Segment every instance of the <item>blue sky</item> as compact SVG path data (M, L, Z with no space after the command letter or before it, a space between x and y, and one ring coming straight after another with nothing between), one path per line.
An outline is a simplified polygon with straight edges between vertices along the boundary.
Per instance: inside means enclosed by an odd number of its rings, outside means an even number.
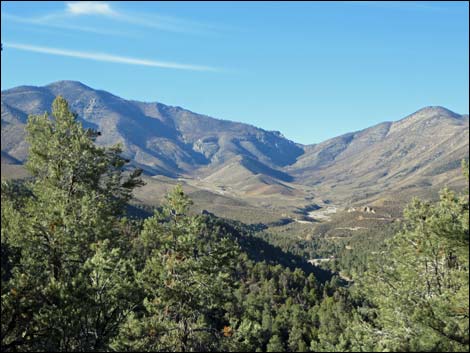
M288 138L304 144L315 143L340 134L361 129L386 120L396 120L427 105L441 105L459 113L469 113L469 8L466 2L215 2L25 2L1 1L1 32L3 47L1 66L1 90L20 85L43 85L59 80L78 80L94 88L103 89L127 99L155 101L178 106L215 117L249 123L267 130L279 130Z

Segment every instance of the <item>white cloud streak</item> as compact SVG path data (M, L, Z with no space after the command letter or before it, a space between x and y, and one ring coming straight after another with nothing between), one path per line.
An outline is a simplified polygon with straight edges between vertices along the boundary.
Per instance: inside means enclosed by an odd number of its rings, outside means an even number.
M109 3L96 1L80 1L76 2L70 2L66 3L66 9L67 13L74 15L97 15L114 16L116 13L111 7Z
M40 17L23 17L2 13L2 18L20 23L24 23L39 26L52 27L108 35L115 35L130 36L127 34L106 29L83 26L77 23L83 16L100 16L107 20L130 24L135 26L154 29L164 31L178 33L210 35L218 33L222 28L208 24L195 22L171 16L165 16L153 13L127 13L115 8L111 3L99 1L78 1L74 2L67 2L64 10L44 15Z
M94 1L78 1L76 2L70 2L66 3L65 15L72 15L76 17L84 15L91 15L104 16L114 20L131 24L143 27L152 28L165 31L187 33L209 33L216 29L209 25L190 21L170 16L164 16L156 14L138 13L125 13L114 8L108 2Z
M123 64L173 69L196 71L204 71L217 72L221 70L211 67L188 64L184 64L173 62L167 62L136 58L126 57L103 53L75 51L64 49L55 48L16 43L3 43L4 48L9 48L26 51L54 55L78 58L104 62L118 63Z
M118 21L138 26L170 32L193 34L202 34L204 35L216 33L218 29L214 26L206 24L190 21L170 16L166 16L155 14L124 13L115 11L115 12L111 19Z
M33 18L21 17L13 15L8 13L2 12L1 17L6 20L15 22L44 27L54 28L58 28L76 31L87 32L96 34L107 35L111 35L125 37L135 37L135 35L131 35L130 33L120 32L98 28L86 26L70 24L66 24L54 21L61 16L57 15L51 15L39 18Z

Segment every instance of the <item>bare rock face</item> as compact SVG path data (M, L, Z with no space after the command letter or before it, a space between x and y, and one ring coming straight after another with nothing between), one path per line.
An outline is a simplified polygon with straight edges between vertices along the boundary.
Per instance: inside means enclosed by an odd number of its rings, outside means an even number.
M212 157L219 151L220 147L218 143L218 138L215 136L210 136L208 137L202 138L197 140L193 145L193 149L197 152L202 153L208 160L212 160Z

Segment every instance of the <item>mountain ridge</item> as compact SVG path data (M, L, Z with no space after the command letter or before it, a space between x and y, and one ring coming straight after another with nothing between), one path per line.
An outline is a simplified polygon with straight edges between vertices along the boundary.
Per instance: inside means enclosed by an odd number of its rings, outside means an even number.
M27 154L27 145L24 140L24 125L29 114L42 114L50 109L52 101L59 94L64 96L85 126L100 130L102 134L97 143L104 145L122 143L126 157L150 175L162 175L174 178L182 177L197 180L240 192L245 189L252 195L254 190L279 190L280 195L303 194L305 190L292 193L299 185L303 185L326 197L350 199L360 198L361 193L369 193L406 188L410 185L436 185L442 182L442 172L452 180L456 179L456 160L468 157L468 115L457 114L442 106L430 106L422 108L396 121L387 121L359 130L341 135L316 144L304 145L288 140L279 131L268 131L248 124L215 118L158 102L145 102L124 99L104 90L96 90L80 82L65 80L51 83L45 86L20 86L2 91L2 163L24 161Z

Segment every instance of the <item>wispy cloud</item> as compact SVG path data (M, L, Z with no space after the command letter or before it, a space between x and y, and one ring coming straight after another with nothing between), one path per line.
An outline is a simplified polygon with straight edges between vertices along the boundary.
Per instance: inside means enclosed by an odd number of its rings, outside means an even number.
M174 69L196 71L209 71L216 72L221 70L213 67L188 64L184 64L173 62L169 62L127 57L120 56L104 53L90 52L76 51L65 49L47 47L16 43L3 43L4 48L9 48L26 51L54 55L71 57L91 60L98 61L133 65L155 67L170 69Z
M66 12L73 15L98 15L113 16L117 13L112 9L110 4L105 2L91 1L80 1L76 2L70 2L66 3Z
M109 2L99 2L79 1L66 3L66 13L77 16L84 15L100 15L116 21L132 24L138 26L173 32L200 34L207 34L213 32L216 28L209 24L195 22L180 18L158 14L124 12L114 7Z
M169 32L191 34L200 34L204 35L216 33L221 29L209 24L196 22L181 18L153 13L127 12L117 8L113 4L106 2L77 1L65 3L65 9L37 17L22 17L13 15L2 12L2 18L20 23L24 23L39 26L51 27L95 33L96 34L130 36L122 32L112 31L108 29L83 26L80 23L82 17L99 16L103 17L107 21L113 21L132 25L136 27L149 28Z
M165 16L153 14L154 15L139 14L141 15L134 14L116 13L112 18L115 20L138 26L164 31L170 32L190 34L210 34L215 32L215 27L210 25L203 24L189 21L169 16Z
M125 32L109 30L106 29L87 26L61 23L53 20L54 18L59 16L54 14L42 17L36 18L21 17L17 16L4 12L2 12L1 17L5 20L20 23L44 27L65 29L69 30L85 32L96 34L107 35L119 36L126 37L136 37L129 32Z

